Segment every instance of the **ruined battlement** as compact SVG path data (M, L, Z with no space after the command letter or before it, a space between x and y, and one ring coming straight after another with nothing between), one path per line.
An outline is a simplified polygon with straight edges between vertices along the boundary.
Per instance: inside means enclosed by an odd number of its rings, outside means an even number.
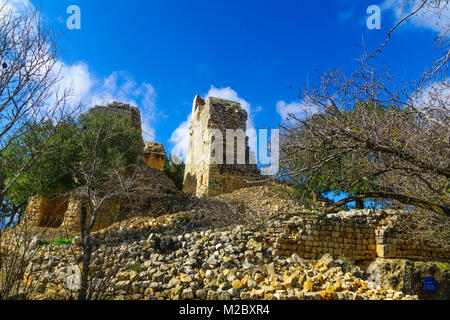
M96 106L95 105L94 110L102 111L111 113L115 113L127 116L131 118L132 122L132 126L142 131L141 124L141 118L140 111L138 107L134 107L128 104L123 103L114 101L114 102L110 103L105 106Z
M249 186L260 177L260 172L253 160L253 156L248 145L248 138L245 134L248 115L239 103L210 96L206 101L197 95L193 102L189 144L184 177L183 192L199 196L213 196ZM241 146L236 139L232 147L227 147L227 136L229 129L244 136L244 142ZM239 163L239 155L244 155L244 163ZM234 164L227 161L230 155L234 157ZM217 133L221 134L222 144L218 140Z
M147 164L152 168L161 171L163 171L165 161L167 157L164 146L163 144L152 143L150 142L145 142L144 145L144 159Z

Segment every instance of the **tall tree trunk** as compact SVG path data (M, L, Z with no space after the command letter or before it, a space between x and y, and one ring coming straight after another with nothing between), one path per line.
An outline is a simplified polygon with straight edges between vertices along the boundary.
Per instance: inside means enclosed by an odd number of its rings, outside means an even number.
M89 269L91 261L92 251L92 245L88 239L88 243L86 243L84 248L83 251L83 260L81 276L81 287L78 293L78 300L87 300L88 294L89 273Z
M5 196L4 189L5 185L4 184L4 180L5 178L2 172L2 169L0 165L0 207L3 202L4 196Z
M82 243L83 254L82 259L81 285L78 294L78 300L86 300L88 296L89 270L92 253L92 245L90 237L90 233L88 231L86 226L87 214L87 207L86 202L82 200L81 203L80 228L81 229Z
M357 198L355 208L358 209L364 209L365 207L365 205L364 200L358 199Z

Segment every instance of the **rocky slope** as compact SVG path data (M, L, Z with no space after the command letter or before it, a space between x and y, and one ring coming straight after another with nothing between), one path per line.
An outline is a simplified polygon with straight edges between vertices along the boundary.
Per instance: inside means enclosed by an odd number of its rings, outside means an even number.
M100 288L105 284L105 299L145 299L152 297L159 299L304 299L417 299L417 297L403 294L402 292L375 286L364 280L365 273L344 258L326 255L318 261L310 261L301 259L296 255L281 257L278 250L270 246L264 240L264 233L253 228L243 226L224 228L200 228L196 231L188 232L184 231L187 220L191 218L188 213L172 216L160 217L158 222L155 218L137 218L125 228L122 226L115 235L109 230L98 236L99 246L95 253L94 267L91 275ZM36 249L33 270L39 281L36 298L55 297L65 298L69 293L67 287L76 289L79 282L80 269L76 267L80 251L76 243L80 240L76 238L73 245L51 246ZM74 249L75 255L69 255L70 249Z
M289 229L295 216L306 214L310 216L312 212L304 212L293 202L276 195L268 188L260 186L209 199L199 199L192 203L192 210L156 217L135 217L122 221L96 233L93 240L96 244L90 274L93 299L128 299L132 300L151 299L268 299L317 300L326 299L357 300L400 299L407 300L420 298L420 278L437 265L440 272L433 273L442 292L442 283L448 283L449 263L429 263L426 267L404 260L376 261L369 265L354 266L347 258L334 255L326 254L318 260L302 260L297 254L282 256L274 244L277 238ZM72 244L41 246L36 236L31 252L27 256L32 262L24 276L24 283L34 289L33 299L51 298L56 299L66 299L74 296L80 284L81 258L80 238L76 236ZM328 219L350 219L370 214L366 212L352 212L332 217ZM443 293L439 298L448 299ZM421 268L427 271L417 272Z

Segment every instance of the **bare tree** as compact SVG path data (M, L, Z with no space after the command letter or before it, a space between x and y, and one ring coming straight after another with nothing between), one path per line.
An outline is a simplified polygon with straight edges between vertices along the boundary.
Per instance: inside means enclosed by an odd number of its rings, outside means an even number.
M61 71L62 65L57 58L57 40L52 31L43 24L39 12L31 6L18 10L9 5L8 1L2 1L0 5L0 299L14 298L27 298L32 286L24 288L23 284L25 271L31 260L30 251L36 240L36 232L28 224L24 223L14 229L10 228L21 220L26 207L26 202L16 203L10 199L10 190L34 165L45 154L52 154L56 135L63 133L55 125L49 126L44 135L34 129L43 127L47 123L56 124L77 112L80 104L76 105L72 100L72 89L61 84ZM32 144L21 144L20 155L15 148L24 136L35 137Z
M372 54L368 55L364 51L357 70L348 77L341 69L320 74L320 85L316 88L308 88L303 92L305 108L302 113L289 115L291 125L284 125L284 143L282 149L282 177L297 181L307 194L312 191L341 191L351 194L347 198L336 203L330 210L336 210L347 203L367 199L378 199L432 211L448 217L450 213L448 190L450 167L449 141L450 137L449 119L450 85L447 77L448 61L448 37L440 35L440 50L444 51L443 58L439 58L413 83L397 82L390 71L371 67L369 62L385 46L387 42ZM422 9L434 5L440 8L447 5L446 1L421 1L422 5L402 20L388 32L388 39L396 28Z
M80 151L80 157L78 163L74 166L73 174L77 182L77 187L69 193L81 201L80 220L82 259L81 287L78 293L78 300L95 299L101 291L98 284L94 285L90 279L92 269L93 253L98 244L93 238L93 234L101 220L112 219L109 223L121 220L120 211L111 209L110 205L125 208L129 211L124 215L129 216L133 210L143 206L149 194L156 194L155 187L157 180L143 160L142 148L140 142L140 130L132 127L131 120L125 116L94 110L90 110L80 122L74 134L77 147Z
M419 14L428 15L429 18L439 20L439 24L442 28L441 32L436 40L436 44L442 44L448 42L448 33L450 25L445 19L449 17L442 16L443 11L447 8L450 0L402 0L401 9L403 15L386 33L386 40L371 53L366 57L372 58L381 53L386 45L392 40L392 35L399 27ZM444 59L448 60L448 55L444 55ZM437 59L437 62L442 61L442 59Z
M2 205L2 213L9 211L10 222L0 221L10 225L17 217L18 208L8 208L11 202L5 207L3 201L9 190L17 181L36 161L43 153L51 151L54 132L48 132L47 138L40 140L38 144L29 146L19 166L14 158L8 157L6 153L14 142L37 125L50 121L56 123L67 117L76 113L79 108L72 103L72 90L61 85L61 77L60 73L62 64L57 61L57 39L50 30L42 24L39 12L31 7L27 7L20 11L11 8L6 1L0 5L0 167L0 205ZM5 172L10 166L14 166L14 173L7 180Z

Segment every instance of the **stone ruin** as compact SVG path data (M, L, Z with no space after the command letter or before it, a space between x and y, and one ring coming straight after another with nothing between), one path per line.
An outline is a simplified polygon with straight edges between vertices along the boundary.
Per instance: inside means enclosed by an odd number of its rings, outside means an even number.
M227 129L240 130L246 131L247 112L243 109L239 103L217 98L211 97L205 101L197 95L194 100L192 110L189 144L185 167L185 173L183 187L183 192L200 197L205 196L214 196L252 185L251 183L257 181L260 176L260 172L256 164L251 164L254 155L250 150L248 144L248 136L245 140L245 164L236 164L237 156L237 148L236 144L232 150L227 150L225 138ZM222 133L223 139L223 160L221 165L212 160L215 150L213 146L214 139L204 134L210 129L217 129ZM234 153L235 164L226 164L226 157L227 153Z
M33 227L60 228L67 230L79 230L79 211L81 207L80 201L72 197L58 197L54 199L46 199L39 196L35 196L30 199L27 207L26 220ZM155 193L166 194L172 194L176 192L176 188L171 180L162 173L166 156L164 146L156 143L144 142L141 134L141 140L136 142L137 147L142 149L144 160L149 167L148 172L149 177L156 178L148 180L157 180L158 184L155 187ZM116 113L130 117L132 127L139 129L142 133L141 124L141 117L139 108L118 102L114 102L104 106L95 106L94 110L112 113ZM97 221L94 230L98 230L107 227L112 224L120 213L120 207L111 201L106 203L100 215L102 218ZM150 199L154 195L148 195Z
M167 156L163 144L152 143L150 142L145 142L144 147L144 159L148 166L156 170L163 171L164 167L164 164L167 158Z
M241 108L239 103L217 98L210 97L205 101L196 95L193 105L188 155L186 160L183 190L186 196L211 197L236 190L241 188L255 185L261 176L256 164L252 164L254 157L248 146L248 139L245 135L247 116L247 112ZM26 212L27 219L34 227L64 228L73 231L79 229L78 213L81 207L78 200L70 197L51 199L45 199L41 197L33 197L30 201ZM160 212L162 206L166 207L168 212L172 212L171 204L180 198L172 181L162 173L167 156L162 144L147 142L142 140L137 142L137 146L142 149L144 160L149 167L149 174L158 181L154 191L160 196L148 195L152 210ZM141 117L139 109L130 105L116 102L103 106L96 106L94 110L121 114L130 117L132 126L141 130ZM241 130L245 138L245 164L237 164L237 156L238 148L236 142L233 150L227 150L226 137L226 129ZM215 152L212 139L203 139L208 129L215 129L221 132L223 136L223 163L219 164L212 161L211 155ZM115 216L119 215L121 208L112 202L106 204L100 219L94 229L98 230L107 227L114 222ZM226 156L230 153L234 154L235 164L226 164Z
M441 260L450 261L449 249L413 240L398 230L394 222L394 215L387 211L359 210L328 215L324 218L293 213L291 219L283 221L269 229L271 245L283 256L290 256L294 253L304 259L318 259L326 253L346 256L356 262L372 261L379 258L389 259ZM217 164L212 161L213 139L197 139L210 129L218 129L225 138L227 129L237 129L246 130L247 112L241 108L239 103L211 97L205 101L196 95L193 105L188 154L187 154L183 187L184 195L177 192L173 183L162 171L166 155L163 144L145 143L143 149L144 158L149 167L150 174L159 182L154 186L158 195L149 194L148 200L151 205L149 211L159 215L180 212L193 200L194 196L200 197L205 196L212 197L222 194L225 198L234 194L224 194L235 190L254 185L261 176L256 164L251 163L252 154L249 149L247 138L245 145L245 164L224 164ZM29 203L25 220L31 221L33 227L59 228L74 231L79 231L79 218L80 202L74 198L44 199L40 197L32 197ZM109 201L102 210L101 216L94 228L94 232L110 226L120 214L121 207ZM139 109L116 102L105 107L95 107L98 109L130 115L133 125L140 128L140 116ZM256 197L246 188L241 199L248 202L247 197ZM236 150L226 150L226 142L223 142L224 159L227 153L232 152L236 154Z
M144 159L148 166L156 170L163 171L164 163L167 157L165 152L164 145L150 142L144 142L142 138L141 143L143 150ZM139 108L131 106L128 104L117 102L113 102L105 106L97 106L93 109L105 112L121 114L126 116L130 118L133 127L139 129L142 133L141 117Z
M105 112L119 114L129 117L131 119L133 127L138 129L142 132L140 111L138 107L134 107L128 104L117 102L115 101L105 106L96 106L92 109Z

